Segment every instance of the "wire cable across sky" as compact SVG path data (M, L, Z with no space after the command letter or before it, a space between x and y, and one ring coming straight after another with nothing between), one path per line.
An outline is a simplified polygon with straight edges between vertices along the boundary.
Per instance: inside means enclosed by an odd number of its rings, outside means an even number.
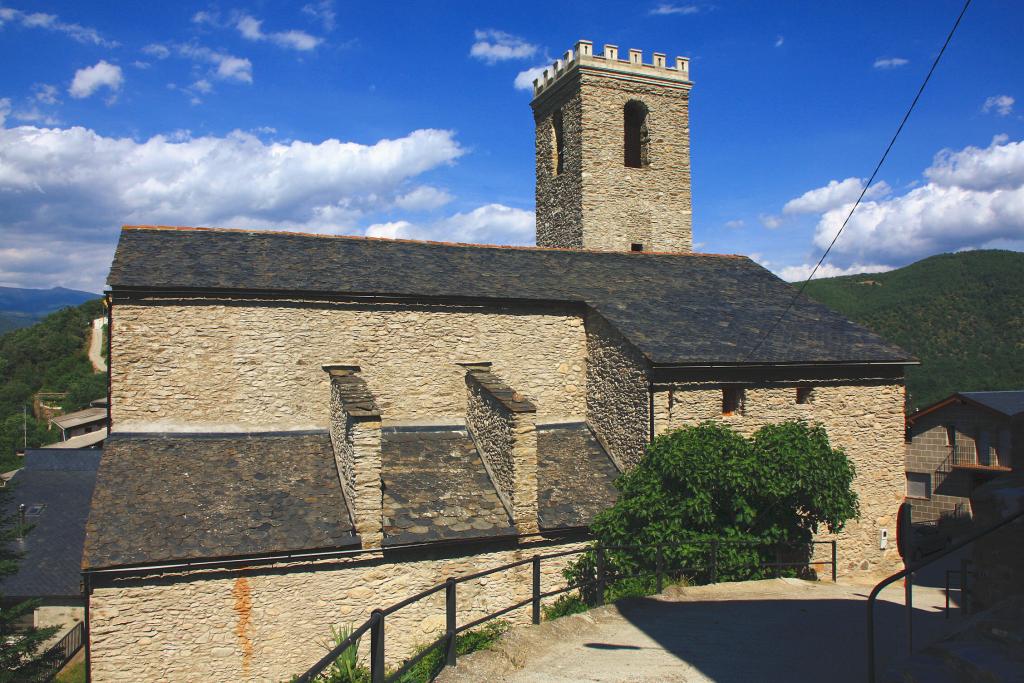
M953 37L972 0L966 0L963 7L911 103L889 143L839 229L813 269L783 312L744 358L744 362L748 362L770 337L781 322L789 313L827 257L869 189L875 181L876 177L922 95Z

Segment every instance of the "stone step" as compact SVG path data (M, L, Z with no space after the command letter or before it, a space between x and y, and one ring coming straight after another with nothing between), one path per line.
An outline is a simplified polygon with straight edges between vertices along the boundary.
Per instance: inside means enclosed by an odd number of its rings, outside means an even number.
M1004 645L987 640L953 640L944 642L935 648L951 670L958 676L957 680L981 683L1024 683L1024 668L1019 658L1012 656L1009 648Z

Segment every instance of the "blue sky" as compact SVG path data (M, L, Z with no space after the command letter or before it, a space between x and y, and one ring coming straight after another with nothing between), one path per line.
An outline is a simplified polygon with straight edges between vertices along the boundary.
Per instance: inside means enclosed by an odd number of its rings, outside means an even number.
M437 3L239 2L214 3L1 2L0 11L0 129L0 285L36 287L60 285L101 291L120 223L150 223L266 228L530 245L533 238L533 131L529 90L516 87L517 76L560 56L579 38L631 48L691 57L691 120L695 243L700 251L748 254L791 280L815 262L882 151L960 9L960 1L836 3L690 2ZM1023 3L976 0L880 177L881 183L838 242L825 274L891 269L936 252L991 246L1024 249L1024 90Z

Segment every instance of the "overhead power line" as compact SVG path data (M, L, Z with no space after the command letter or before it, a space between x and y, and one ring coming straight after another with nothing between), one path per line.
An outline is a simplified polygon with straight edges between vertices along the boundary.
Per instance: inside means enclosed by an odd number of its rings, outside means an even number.
M839 229L813 269L783 312L745 357L744 362L749 361L769 338L781 322L789 313L797 301L802 295L807 285L822 265L871 186L922 95L928 83L953 37L972 0L966 0L943 44L900 123L869 178Z

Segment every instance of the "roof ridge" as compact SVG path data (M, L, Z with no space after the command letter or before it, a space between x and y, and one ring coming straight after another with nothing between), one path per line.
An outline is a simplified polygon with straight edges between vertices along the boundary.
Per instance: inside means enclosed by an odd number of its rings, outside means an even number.
M638 252L624 251L613 251L520 245L507 245L444 241L436 240L422 240L369 236L311 233L297 231L238 228L226 228L199 226L182 226L148 225L122 225L122 231L139 230L176 232L215 232L235 234L274 235L307 237L325 239L345 239L343 240L420 244L474 248L531 251L629 255L633 257L656 256L686 256L748 259L748 256L740 254L723 254L699 252L649 251Z

